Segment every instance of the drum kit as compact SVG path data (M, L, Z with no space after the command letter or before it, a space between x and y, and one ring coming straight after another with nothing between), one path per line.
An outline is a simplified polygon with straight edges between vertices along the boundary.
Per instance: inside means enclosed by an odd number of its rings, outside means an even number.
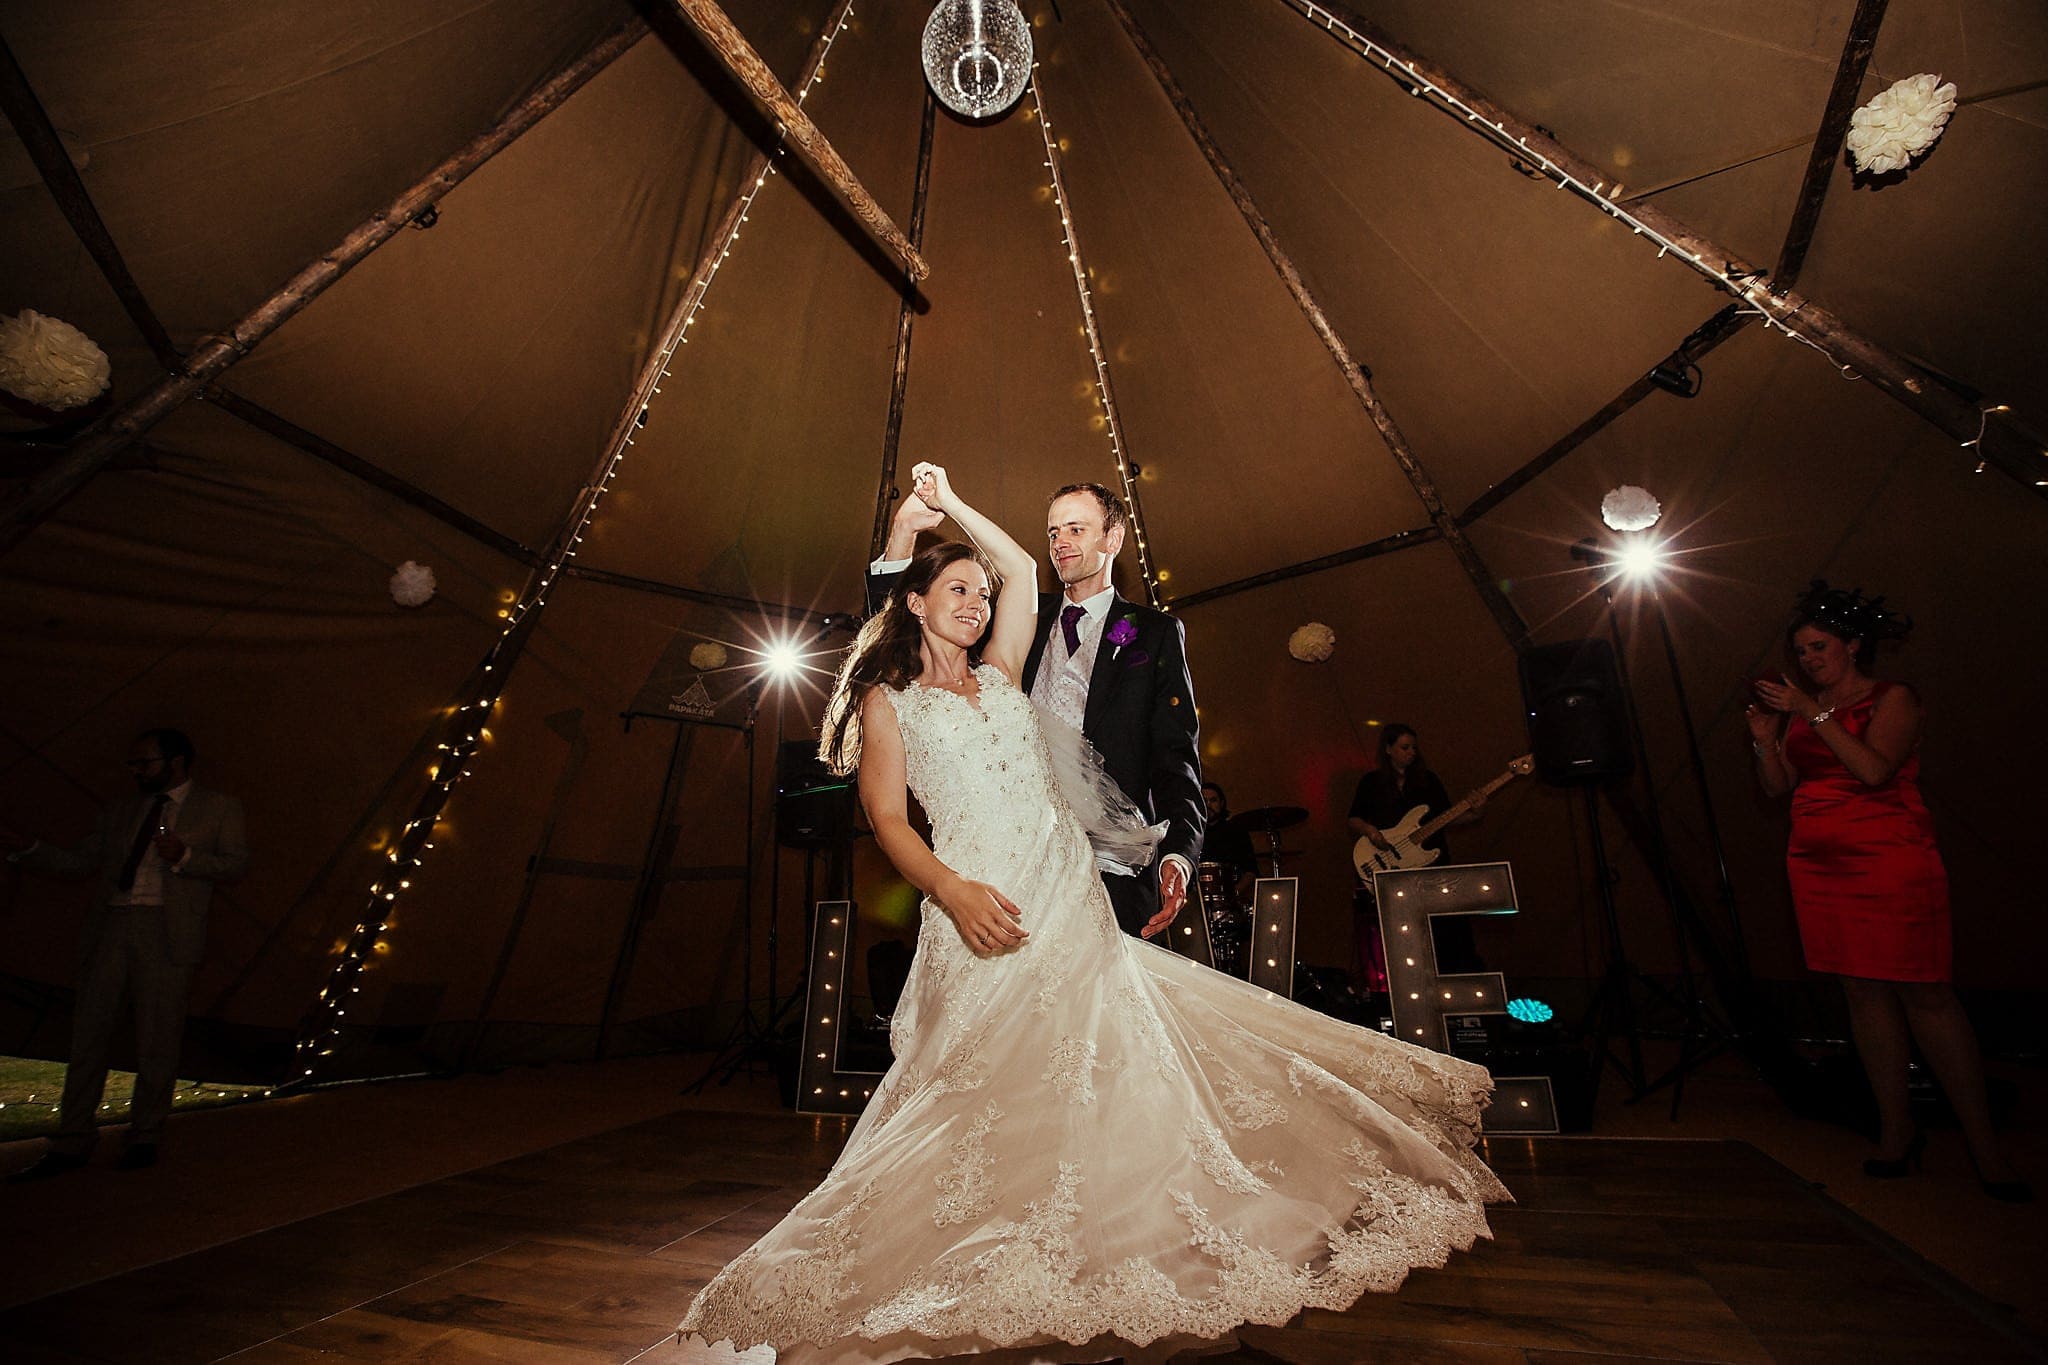
M1197 867L1196 888L1200 909L1207 922L1216 969L1238 976L1246 976L1245 948L1250 938L1251 908L1240 895L1238 870L1223 862L1205 861ZM1258 857L1271 864L1270 876L1281 876L1281 860L1302 852L1284 848L1280 832L1307 822L1308 811L1295 806L1269 806L1246 811L1230 818L1223 827L1247 837L1264 834L1268 848Z

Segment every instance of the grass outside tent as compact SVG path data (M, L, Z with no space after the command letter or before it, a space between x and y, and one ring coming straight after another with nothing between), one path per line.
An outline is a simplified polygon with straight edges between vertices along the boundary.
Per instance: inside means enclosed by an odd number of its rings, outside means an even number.
M58 1126L58 1106L67 1070L64 1063L0 1056L0 1142L53 1134ZM266 1096L269 1088L180 1080L174 1096L174 1113L244 1102ZM99 1121L103 1124L126 1122L135 1074L125 1071L109 1070Z

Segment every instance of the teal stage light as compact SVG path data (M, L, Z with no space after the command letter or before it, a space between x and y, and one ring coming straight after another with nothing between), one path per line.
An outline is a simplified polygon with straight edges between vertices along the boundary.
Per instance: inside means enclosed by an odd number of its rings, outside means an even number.
M1554 1010L1548 1003L1532 998L1518 998L1509 1001L1506 1006L1508 1014L1517 1021L1531 1024L1546 1023L1554 1019Z

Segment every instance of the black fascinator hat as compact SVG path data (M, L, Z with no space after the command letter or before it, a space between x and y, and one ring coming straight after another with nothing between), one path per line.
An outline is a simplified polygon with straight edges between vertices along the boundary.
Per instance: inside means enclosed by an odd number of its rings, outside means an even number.
M1886 608L1883 595L1866 598L1859 587L1847 590L1830 587L1824 580L1815 579L1797 600L1791 632L1811 624L1855 645L1857 667L1868 670L1879 642L1904 640L1914 626L1911 616Z

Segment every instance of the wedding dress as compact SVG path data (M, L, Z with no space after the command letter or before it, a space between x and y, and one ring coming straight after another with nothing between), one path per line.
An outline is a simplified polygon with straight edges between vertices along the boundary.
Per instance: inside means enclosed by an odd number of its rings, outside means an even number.
M1031 1359L1095 1359L1222 1336L1241 1323L1282 1324L1305 1307L1345 1308L1363 1292L1395 1290L1412 1266L1438 1266L1488 1232L1483 1204L1509 1195L1472 1150L1490 1079L1482 1068L1334 1020L1118 931L1087 837L1053 775L1037 710L997 668L981 666L979 702L918 684L889 693L903 737L908 785L931 818L936 856L962 876L998 887L1022 910L1026 941L988 959L970 952L943 909L925 900L915 959L890 1030L895 1060L826 1180L700 1292L680 1328L709 1342L774 1343L778 1361L878 1362L1020 1348Z

